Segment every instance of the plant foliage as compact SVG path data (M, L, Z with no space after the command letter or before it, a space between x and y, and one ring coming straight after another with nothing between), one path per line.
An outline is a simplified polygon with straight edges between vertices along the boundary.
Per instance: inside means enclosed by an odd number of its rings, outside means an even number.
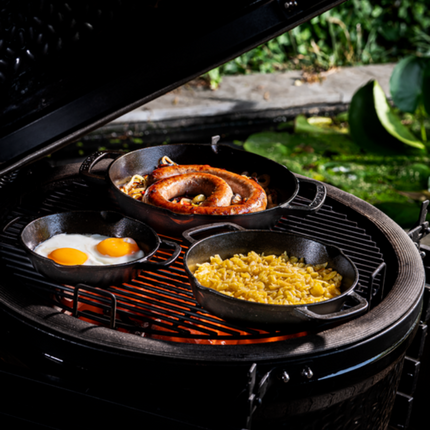
M228 74L268 73L290 69L310 69L314 71L327 70L333 67L367 64L377 64L396 61L401 57L411 54L426 55L430 54L430 37L424 29L430 28L430 9L426 1L404 0L349 0L317 17L221 66L217 70L217 77Z
M346 133L340 132L334 122L327 128L326 118L313 118L297 117L295 121L295 129L294 133L276 131L259 133L249 136L243 145L246 150L267 157L287 166L293 172L334 185L378 207L404 227L410 227L418 219L420 201L425 198L429 198L430 156L426 154L383 154L370 150L366 151Z
M349 134L341 122L327 118L306 118L300 115L296 119L293 134L283 132L261 133L250 136L244 144L245 149L275 160L287 166L293 171L315 179L325 181L357 196L377 206L404 227L409 227L417 220L420 201L430 198L430 148L426 139L429 118L426 111L430 103L429 82L430 58L411 56L400 61L394 69L390 82L390 90L395 106L391 105L377 81L370 81L354 94L348 113ZM411 127L419 123L420 127Z

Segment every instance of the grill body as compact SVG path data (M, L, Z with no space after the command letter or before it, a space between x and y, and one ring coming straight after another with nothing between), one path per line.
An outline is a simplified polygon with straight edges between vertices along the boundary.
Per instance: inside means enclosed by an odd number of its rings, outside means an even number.
M119 1L66 1L5 1L0 12L0 197L3 205L0 211L0 382L7 397L0 405L3 426L32 422L32 427L70 428L109 425L115 420L121 426L171 427L177 429L243 429L247 428L332 429L387 429L406 356L419 325L425 274L419 252L407 235L382 213L354 197L330 187L326 203L316 215L283 217L273 229L290 232L339 246L357 265L360 279L357 291L371 303L368 313L347 323L305 333L286 330L257 330L223 322L203 310L195 303L180 259L168 269L157 272L142 272L126 285L113 286L107 291L119 299L117 309L109 297L99 298L92 288L82 288L73 300L74 288L43 278L33 268L17 238L30 218L74 209L117 210L103 187L92 191L79 178L76 164L54 169L46 162L34 162L74 141L98 127L342 2L342 0L303 0L291 2L280 0L240 0L218 3L215 8L194 18L199 2L167 0ZM153 259L164 260L170 251L161 247ZM295 204L306 204L312 199L303 192Z
M35 393L42 390L46 395L37 415L41 423L66 428L78 417L60 423L57 418L69 410L69 399L81 408L93 409L92 417L99 422L108 422L111 415L122 418L122 411L129 411L124 421L143 420L149 424L173 423L184 428L263 428L269 421L272 428L322 428L335 425L339 428L375 429L387 428L406 352L418 328L424 282L424 269L416 247L404 232L377 210L350 195L330 187L325 205L318 213L304 218L292 216L281 220L275 228L308 236L336 244L353 260L359 269L360 285L357 291L370 301L371 307L367 314L344 324L307 334L276 331L258 331L223 323L221 330L216 324L220 322L198 307L192 298L180 261L166 271L142 273L138 279L130 283L131 289L145 284L146 304L136 303L137 312L119 308L114 329L109 328L112 312L109 302L101 303L99 312L81 310L78 315L86 320L69 315L71 306L57 299L71 289L41 277L34 271L17 239L25 223L26 217L85 207L89 209L115 209L102 190L94 191L79 179L76 165L51 170L36 165L30 170L24 171L3 187L2 193L11 197L11 204L2 211L3 231L0 242L0 251L3 277L0 283L0 300L3 353L7 366L3 369L2 378L18 396L11 397L3 412L18 417L28 413L18 411L16 401L21 392ZM91 291L83 291L78 303L92 302ZM41 176L24 192L21 184L38 175L38 170ZM134 386L141 387L138 396L128 390ZM147 315L154 314L156 322Z

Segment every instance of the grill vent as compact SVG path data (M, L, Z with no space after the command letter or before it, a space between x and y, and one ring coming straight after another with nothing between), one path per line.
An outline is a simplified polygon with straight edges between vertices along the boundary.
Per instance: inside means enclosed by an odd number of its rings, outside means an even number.
M105 26L112 22L114 16L117 12L121 2L119 0L106 2L97 1L90 4L72 0L64 2L38 0L34 2L12 1L7 1L0 10L0 83L11 80L30 69L37 63L41 65L46 64L47 60L53 58L58 61L61 54L66 50L74 49L74 47L91 39L94 28ZM16 92L26 91L29 89L16 87Z

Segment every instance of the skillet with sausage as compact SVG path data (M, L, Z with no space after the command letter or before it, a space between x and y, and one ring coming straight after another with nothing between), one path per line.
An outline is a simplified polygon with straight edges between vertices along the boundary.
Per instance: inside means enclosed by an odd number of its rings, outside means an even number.
M150 185L146 191L142 201L152 205L166 208L176 213L190 213L216 215L244 214L261 211L267 208L267 197L265 191L255 180L226 170L205 165L173 165L171 166L163 166L156 169L149 175L147 180ZM174 197L200 193L208 197L200 206L179 204L171 201ZM232 194L241 196L238 204L231 204Z
M268 229L273 227L279 219L290 215L303 216L314 213L323 206L326 194L326 187L317 181L295 175L285 166L255 154L237 149L227 145L214 144L185 144L163 145L144 148L124 154L108 151L94 154L86 159L81 165L80 174L86 182L94 186L107 184L110 197L128 216L147 222L159 233L174 236L181 235L184 230L214 222L214 218L221 221L233 222L249 229ZM201 165L208 164L248 176L257 176L259 185L266 191L267 205L264 210L243 214L212 215L175 213L166 209L142 202L142 197L148 187L147 180L150 174L161 165L174 164L162 159L167 157L180 164ZM304 198L312 200L308 203L301 201L297 205L295 199L302 190ZM100 164L109 160L113 159L107 170L103 172Z

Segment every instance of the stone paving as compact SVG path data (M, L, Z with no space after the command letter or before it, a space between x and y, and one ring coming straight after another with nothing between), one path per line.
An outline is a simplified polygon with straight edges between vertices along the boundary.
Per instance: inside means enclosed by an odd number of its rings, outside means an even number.
M294 117L297 112L317 113L324 106L345 105L349 104L354 93L357 89L372 79L377 79L388 96L389 80L394 64L387 64L335 69L320 76L321 82L302 83L301 71L291 71L283 73L243 75L224 77L218 89L214 91L203 87L197 87L187 84L139 108L134 110L115 120L114 123L133 123L150 122L154 124L173 120L198 121L213 120L217 116L237 118L272 116L282 114L289 116L290 112Z

